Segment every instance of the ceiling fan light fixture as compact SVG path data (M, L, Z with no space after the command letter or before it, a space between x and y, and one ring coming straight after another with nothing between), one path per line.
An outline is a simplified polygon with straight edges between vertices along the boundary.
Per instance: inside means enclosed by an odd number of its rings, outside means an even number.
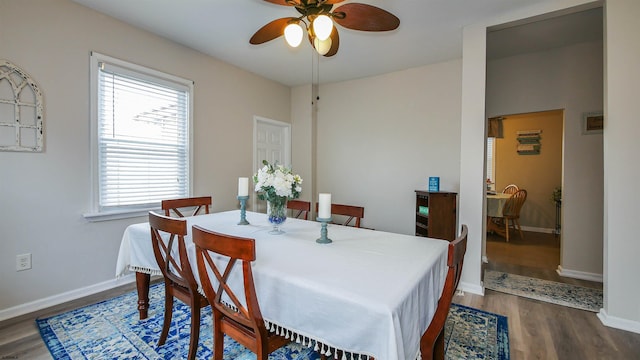
M342 5L343 0L263 0L270 3L294 8L298 13L297 17L289 16L276 19L269 22L255 32L248 42L253 45L259 45L275 39L284 35L287 43L293 47L299 46L306 30L306 36L317 52L327 57L333 57L338 51L340 40L337 25L352 30L375 32L390 31L397 29L400 23L399 18L387 11L372 5L354 2Z
M314 39L314 47L315 49L318 53L319 54L323 56L329 52L332 46L332 42L331 38L328 38L324 40L322 40L317 37L315 38Z
M316 37L323 41L329 38L333 28L333 22L329 16L325 15L318 15L313 21L313 29Z
M284 30L284 36L286 41L290 46L295 48L299 46L302 40L303 36L303 30L299 23L291 23L286 26Z

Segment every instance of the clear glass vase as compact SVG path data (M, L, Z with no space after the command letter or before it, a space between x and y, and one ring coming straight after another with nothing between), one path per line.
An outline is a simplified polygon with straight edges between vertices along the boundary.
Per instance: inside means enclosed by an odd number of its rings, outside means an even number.
M268 233L273 234L282 234L285 232L281 230L281 226L286 220L287 216L287 212L286 206L287 202L286 198L273 201L267 201L267 211L268 221L273 225L273 229Z

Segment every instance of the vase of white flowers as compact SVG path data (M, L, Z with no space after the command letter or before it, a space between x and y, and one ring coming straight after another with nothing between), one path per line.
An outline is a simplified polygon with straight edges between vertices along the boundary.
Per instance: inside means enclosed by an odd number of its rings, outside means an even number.
M272 164L263 159L264 166L252 177L255 183L255 191L258 192L258 199L267 201L267 213L269 222L273 225L273 230L269 232L272 234L281 234L284 232L279 228L286 221L286 205L288 200L298 198L302 189L300 185L303 179L297 174L293 174L291 169L282 165Z

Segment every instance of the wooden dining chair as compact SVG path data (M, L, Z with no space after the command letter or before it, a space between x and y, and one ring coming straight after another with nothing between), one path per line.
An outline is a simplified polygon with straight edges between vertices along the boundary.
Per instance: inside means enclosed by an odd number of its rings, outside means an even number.
M287 208L292 210L294 213L293 217L298 218L303 218L304 220L308 220L308 216L311 209L311 203L307 201L297 200L289 200L287 203Z
M331 215L338 215L346 218L346 220L341 222L335 220L331 223L347 226L351 226L359 228L361 227L361 221L364 217L364 207L350 205L336 204L331 203ZM318 211L318 203L316 203L316 214ZM354 220L353 224L350 223Z
M164 277L165 289L165 306L163 326L157 346L163 345L166 341L171 323L174 297L189 305L191 310L191 326L188 359L195 359L198 346L201 308L206 307L208 303L207 299L197 292L198 286L188 258L184 237L187 233L187 222L183 219L172 218L149 211L149 220L151 231L151 237L154 254L157 262Z
M506 186L502 191L503 194L512 194L518 191L519 189L520 188L516 185L514 184L510 184Z
M520 189L509 197L505 203L502 210L502 221L504 221L506 242L509 242L509 230L510 226L518 230L522 239L524 239L523 233L520 226L519 222L520 212L523 205L526 200L527 196L527 191L523 189Z
M209 214L210 207L212 203L212 196L205 196L203 197L195 197L164 200L161 203L161 207L167 217L168 216L175 215L179 217L192 216L200 214ZM186 210L190 210L190 213L183 215Z
M459 283L463 267L464 257L466 252L467 242L468 230L466 225L462 225L461 233L455 240L449 243L447 264L448 268L445 282L442 294L438 302L436 310L430 324L420 340L420 351L423 360L433 360L431 359L443 360L445 355L444 340L444 328L454 294Z
M198 226L193 226L193 240L195 245L198 270L201 284L207 298L212 305L213 319L213 360L222 360L223 356L224 335L226 334L256 354L258 360L266 360L271 352L289 343L290 340L267 330L258 303L251 266L252 262L256 259L255 244L254 239L245 238L222 234L207 230ZM241 267L243 284L233 284L238 287L232 289L228 281L233 268L238 263ZM228 260L225 265L220 265L220 255ZM212 282L211 275L215 276Z
M335 204L331 204L331 210L332 214L344 216L348 218L341 224L347 226L354 226L360 229L361 225L361 221L364 216L364 207L349 205ZM354 223L350 225L353 219Z

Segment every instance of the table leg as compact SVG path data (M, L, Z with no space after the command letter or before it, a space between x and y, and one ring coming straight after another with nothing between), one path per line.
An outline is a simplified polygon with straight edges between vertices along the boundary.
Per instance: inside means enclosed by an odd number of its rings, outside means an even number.
M506 237L506 233L502 227L496 225L491 219L491 217L487 216L487 222L486 231L491 233L495 233L503 237Z
M138 305L139 317L141 320L148 318L149 298L149 292L150 276L151 275L139 272L136 272L136 282L138 297Z

